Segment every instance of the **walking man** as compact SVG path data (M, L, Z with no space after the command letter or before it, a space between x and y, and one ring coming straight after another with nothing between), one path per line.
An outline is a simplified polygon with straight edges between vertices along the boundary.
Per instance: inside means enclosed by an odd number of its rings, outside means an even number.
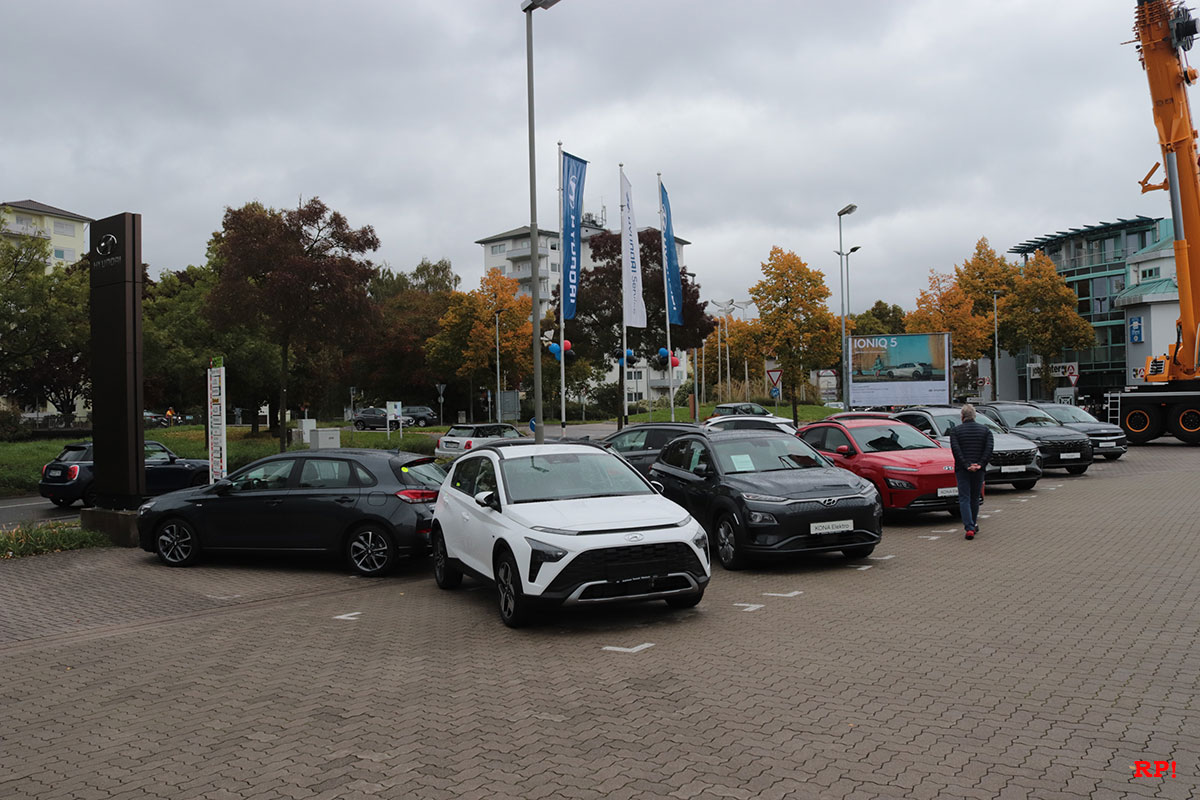
M978 516L987 464L993 451L993 435L990 429L976 421L976 412L972 404L964 404L961 409L961 424L954 426L948 434L954 458L960 511L966 539L972 540L978 531Z

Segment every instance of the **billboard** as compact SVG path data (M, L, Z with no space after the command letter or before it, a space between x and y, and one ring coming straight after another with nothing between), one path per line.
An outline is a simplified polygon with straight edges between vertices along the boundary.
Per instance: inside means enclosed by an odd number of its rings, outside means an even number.
M907 405L951 402L950 337L948 333L848 336L850 352L850 403L852 407Z

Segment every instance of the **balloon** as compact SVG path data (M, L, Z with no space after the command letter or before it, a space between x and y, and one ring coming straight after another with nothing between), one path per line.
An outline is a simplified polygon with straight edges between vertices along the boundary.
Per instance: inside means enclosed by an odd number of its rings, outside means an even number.
M555 355L557 357L560 352L561 348L558 343L551 343L548 348L551 354Z
M633 359L634 355L634 353L632 349L627 349L625 352L625 357L628 359Z
M659 349L658 353L661 358L665 358L669 355L669 351L664 347Z
M577 355L576 351L572 350L565 351L569 361L570 360L574 359Z
M678 357L672 356L670 360L672 367L677 367L680 365L680 361Z
M562 360L562 355L561 351L557 351L553 354L557 362Z
M564 340L562 344L562 349L565 351L570 351L572 347L572 343L568 340Z
M625 357L621 357L617 359L617 363L620 365L624 365L625 361Z

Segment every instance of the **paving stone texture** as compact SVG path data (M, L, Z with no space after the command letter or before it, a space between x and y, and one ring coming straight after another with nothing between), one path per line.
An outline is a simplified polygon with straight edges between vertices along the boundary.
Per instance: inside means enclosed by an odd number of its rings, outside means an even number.
M374 582L349 576L337 563L245 557L212 559L188 570L167 569L139 550L95 550L0 562L0 799L481 798L1191 798L1200 796L1200 652L1200 533L1195 504L1200 482L1200 449L1158 442L1076 477L1052 472L1033 492L991 491L978 539L969 543L946 514L890 520L875 559L851 565L834 555L729 572L717 568L706 598L695 610L673 611L661 603L561 611L528 630L510 631L499 622L492 590L468 582L455 593L438 590L423 562ZM1155 778L1135 775L1135 761L1174 761L1174 775ZM633 653L602 649L654 644Z

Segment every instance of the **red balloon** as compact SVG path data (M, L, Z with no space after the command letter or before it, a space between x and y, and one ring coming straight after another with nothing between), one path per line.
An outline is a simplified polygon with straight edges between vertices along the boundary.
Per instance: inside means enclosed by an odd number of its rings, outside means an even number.
M569 351L572 345L570 341L564 339L562 346L563 351Z
M671 367L678 367L680 363L679 357L673 356L671 358Z

